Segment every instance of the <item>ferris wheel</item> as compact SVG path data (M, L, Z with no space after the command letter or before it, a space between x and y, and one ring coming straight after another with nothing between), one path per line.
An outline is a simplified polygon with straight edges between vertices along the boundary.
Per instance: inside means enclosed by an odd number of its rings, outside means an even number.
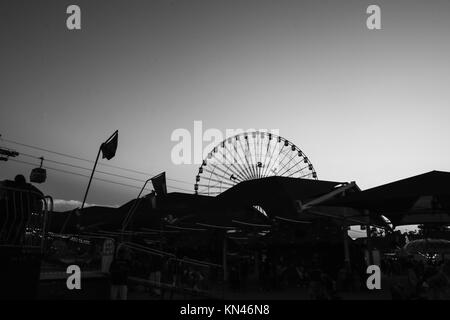
M284 138L268 132L263 132L256 131L248 133L242 133L225 139L211 150L203 161L199 169L194 187L195 193L203 195L217 195L239 183L244 181L262 178L272 176L278 176L308 179L317 179L317 174L312 164L304 152L291 142Z

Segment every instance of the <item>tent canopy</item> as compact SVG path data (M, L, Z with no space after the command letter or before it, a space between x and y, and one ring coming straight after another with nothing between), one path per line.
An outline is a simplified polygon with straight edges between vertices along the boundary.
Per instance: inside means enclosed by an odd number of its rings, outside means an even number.
M333 191L335 187L342 184L341 182L336 182L274 176L270 177L257 179L242 182L220 194L217 197L225 202L230 202L238 204L242 206L259 206L263 208L269 217L281 216L287 218L298 218L296 201L306 202Z
M400 180L369 189L363 191L359 193L353 193L339 199L333 199L327 202L327 205L346 206L362 210L366 209L386 216L394 225L400 225L430 223L435 223L450 224L450 172L434 171Z

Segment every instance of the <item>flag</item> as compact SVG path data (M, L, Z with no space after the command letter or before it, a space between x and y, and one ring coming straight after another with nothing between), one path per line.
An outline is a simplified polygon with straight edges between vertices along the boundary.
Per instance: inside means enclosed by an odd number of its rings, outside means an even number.
M118 143L118 130L116 130L112 136L105 142L101 145L102 157L102 158L106 158L108 160L112 159L115 155Z
M151 179L151 180L157 196L163 196L167 194L167 188L166 181L165 172L162 173L152 178Z

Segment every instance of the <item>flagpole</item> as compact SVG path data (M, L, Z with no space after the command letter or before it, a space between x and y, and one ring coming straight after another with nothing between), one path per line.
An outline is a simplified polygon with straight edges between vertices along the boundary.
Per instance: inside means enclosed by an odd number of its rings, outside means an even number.
M126 228L131 220L134 213L135 209L137 209L138 204L140 197L148 182L151 181L152 178L150 178L146 180L139 193L135 201L132 206L131 206L124 219L122 225L122 229L121 231L123 236L123 234Z
M89 181L84 197L81 208L82 210L84 207L85 203L89 190L93 177L98 161L101 150L104 144L103 142L98 151L98 152L93 169L91 173L91 175Z
M99 159L100 153L103 149L104 159L105 157L105 151L106 152L103 148L108 146L108 145L112 140L114 136L117 140L117 137L118 131L117 129L106 141L100 145L97 156L95 162L89 181L84 197L81 208L82 210L84 207L85 203L90 187L93 177L97 164ZM114 156L115 152L115 148L117 148L117 141L116 139L116 145L115 147L112 156L111 154L107 156L106 157L108 160L110 159ZM108 154L110 153L109 151Z

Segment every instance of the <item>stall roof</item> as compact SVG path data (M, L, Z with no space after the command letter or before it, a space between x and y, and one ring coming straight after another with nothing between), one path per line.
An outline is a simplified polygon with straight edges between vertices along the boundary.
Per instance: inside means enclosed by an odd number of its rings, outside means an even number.
M287 218L294 218L298 217L298 201L304 203L329 193L345 183L339 182L294 178L274 176L242 182L224 192L217 197L223 201L236 203L241 205L250 206L254 205L262 207L267 213L271 217L279 216Z
M331 205L352 207L358 209L367 209L376 212L385 216L395 225L417 224L424 223L450 223L450 172L436 171L426 173L393 182L365 190L359 193L350 194L342 198L329 200L326 204Z

